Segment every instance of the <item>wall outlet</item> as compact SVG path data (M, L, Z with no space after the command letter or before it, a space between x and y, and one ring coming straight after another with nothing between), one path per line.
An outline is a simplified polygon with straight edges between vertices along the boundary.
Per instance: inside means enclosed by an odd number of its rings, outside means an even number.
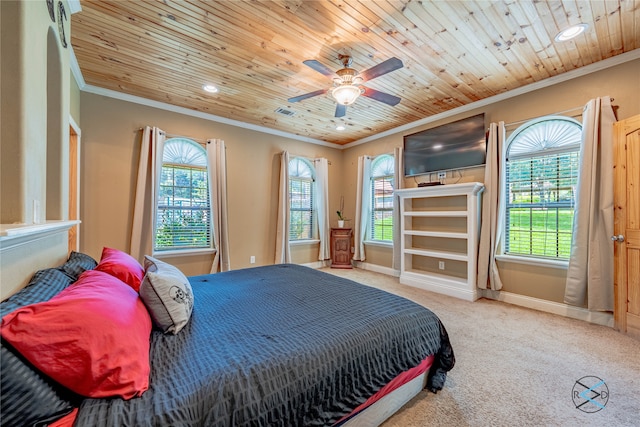
M445 179L446 177L446 172L439 172L438 175L438 179Z
M253 264L255 263L255 256L250 256L250 263Z
M439 261L438 266L440 270L445 270L445 262L443 261Z

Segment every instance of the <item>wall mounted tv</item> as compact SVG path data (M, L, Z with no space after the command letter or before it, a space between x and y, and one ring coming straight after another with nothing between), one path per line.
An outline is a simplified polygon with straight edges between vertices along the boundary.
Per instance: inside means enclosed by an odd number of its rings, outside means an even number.
M416 133L404 136L404 175L408 177L451 170L481 166L485 164L486 158L486 130L484 120L484 113Z

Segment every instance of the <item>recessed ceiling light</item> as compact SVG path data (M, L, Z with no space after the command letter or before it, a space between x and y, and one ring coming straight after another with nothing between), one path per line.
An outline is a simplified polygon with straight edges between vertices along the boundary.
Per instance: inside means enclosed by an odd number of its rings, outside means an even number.
M336 126L336 130L340 131L345 130L345 126L339 125L340 126Z
M214 93L218 92L218 88L214 85L210 84L207 84L203 85L203 90L208 91L206 92Z
M560 42L569 40L581 34L588 28L587 24L582 23L567 28L563 30L556 35L555 40Z

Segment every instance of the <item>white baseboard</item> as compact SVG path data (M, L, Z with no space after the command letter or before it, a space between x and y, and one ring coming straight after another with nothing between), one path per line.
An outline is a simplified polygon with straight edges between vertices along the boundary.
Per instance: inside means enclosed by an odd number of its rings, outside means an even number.
M550 313L609 327L614 327L613 313L592 311L585 308L572 306L560 303L508 292L477 289L477 294L472 294L456 292L451 293L451 289L438 289L429 289L430 290L471 301L478 297L481 297ZM353 263L355 267L395 277L400 277L400 271L390 268L364 262L354 261ZM412 283L406 283L412 286L416 286Z
M400 277L400 271L395 269L374 264L364 262L360 261L352 261L354 267L387 275L394 277Z
M591 311L585 308L572 306L565 304L544 300L537 298L502 291L484 290L480 290L482 297L524 307L585 321L592 323L610 327L614 327L614 321L612 313L604 312Z
M400 276L400 283L406 285L411 286L433 292L450 296L472 302L478 299L479 296L478 289L467 289L458 282L441 278L434 277L426 278L421 274L417 274L409 272L406 272Z
M585 308L572 306L560 303L508 292L477 289L477 294L465 292L461 293L457 289L455 293L450 289L443 289L439 287L427 289L428 290L460 298L465 300L472 301L479 297L507 303L567 317L609 327L614 327L613 313L592 311ZM379 273L394 277L400 277L400 271L391 268L369 263L357 261L353 261L354 267ZM330 262L325 264L321 262L314 262L316 263L302 264L315 268L320 268L323 266L330 266ZM415 287L424 288L423 284L404 283Z
M300 264L300 265L316 269L319 269L325 267L329 267L330 265L330 260L325 260L327 261L319 261L308 263Z

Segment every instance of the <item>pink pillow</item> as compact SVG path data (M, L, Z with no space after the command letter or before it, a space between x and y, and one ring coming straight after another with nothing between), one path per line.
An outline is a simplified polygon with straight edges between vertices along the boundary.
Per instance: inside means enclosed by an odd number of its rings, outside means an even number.
M150 369L149 358L150 337L152 324L148 313L138 294L120 280L103 272L92 270L82 273L79 280L48 301L22 307L2 317L1 336L39 370L67 388L83 396L98 398L117 396L127 399L140 395L148 389Z
M104 247L102 253L101 259L95 270L102 271L116 277L126 283L138 292L145 273L143 268L139 262L129 254L116 249Z

